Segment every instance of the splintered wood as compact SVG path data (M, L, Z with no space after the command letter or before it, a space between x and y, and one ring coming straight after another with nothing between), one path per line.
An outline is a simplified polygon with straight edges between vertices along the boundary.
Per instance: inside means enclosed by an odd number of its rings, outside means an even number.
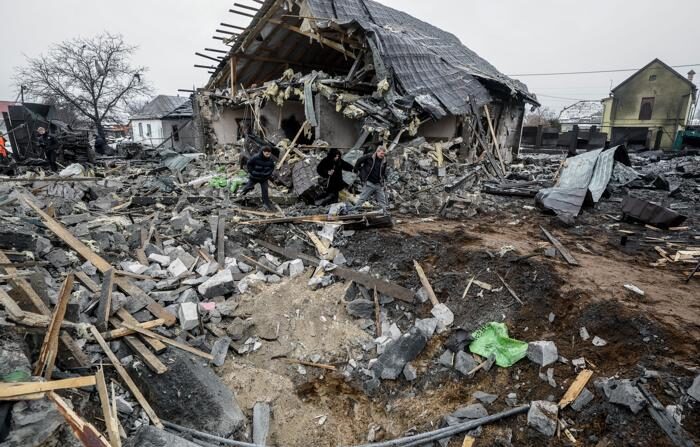
M564 408L576 400L592 376L594 371L588 370L582 370L579 374L560 401L558 406L562 409Z
M69 274L63 284L58 299L57 305L47 331L34 371L34 376L39 376L43 374L46 379L50 380L51 378L58 350L58 339L60 330L72 291L74 282L73 274Z

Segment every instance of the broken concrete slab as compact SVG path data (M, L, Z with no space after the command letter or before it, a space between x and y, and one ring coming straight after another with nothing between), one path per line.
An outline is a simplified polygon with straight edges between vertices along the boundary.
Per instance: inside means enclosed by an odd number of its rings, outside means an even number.
M480 391L475 391L472 395L475 399L479 400L481 403L486 404L490 404L497 400L498 396L499 395L493 394L491 394Z
M123 445L125 447L200 447L198 445L164 430L161 430L153 426L147 425L138 428L134 435L127 439Z
M558 353L556 345L550 341L537 341L528 343L527 358L541 366L546 366L557 361L558 357Z
M235 282L232 274L229 269L223 269L217 273L212 277L200 285L197 289L202 296L209 299L219 296L224 296L229 295L235 291Z
M409 382L413 381L417 379L417 368L410 362L405 365L403 372L404 378Z
M462 407L454 411L451 416L462 419L477 419L489 416L488 415L488 412L482 404L478 403Z
M418 329L415 327L405 333L396 341L388 345L372 368L377 376L383 379L394 380L398 378L407 363L415 359L423 350L427 343L427 337Z
M266 446L270 428L271 411L269 403L261 402L257 402L253 408L253 444L260 446Z
M558 420L558 406L555 402L541 401L533 401L528 412L527 419L528 426L530 426L546 436L550 437L554 436L557 430Z
M170 350L161 356L161 360L168 365L168 371L162 374L155 374L141 362L133 362L130 366L130 374L155 411L161 418L186 427L222 436L228 436L243 426L247 419L241 410L233 393L203 360L179 350Z
M575 399L573 403L571 403L571 408L575 411L579 412L587 405L592 401L594 397L593 393L588 390L587 388L583 388L581 394Z
M375 306L373 302L365 299L356 299L349 302L346 305L347 312L353 317L357 318L374 319Z
M188 270L187 266L178 258L170 263L167 269L168 273L174 278L178 278L187 272Z
M597 381L595 385L602 389L602 390L610 402L628 407L635 414L642 410L647 403L647 401L641 392L630 379L602 379Z
M454 354L451 350L447 349L441 355L438 360L438 363L449 368L452 368L454 363Z
M178 316L182 330L186 331L191 330L198 327L199 323L198 306L196 303L186 302L179 305Z
M72 434L65 424L65 420L58 410L55 404L46 398L37 400L27 400L15 402L11 409L10 429L7 438L1 443L2 447L41 447L49 445L54 446L77 446L81 444L74 443Z
M213 365L218 367L223 366L232 340L228 337L219 337L214 343L211 353L214 357L214 359L212 362Z
M469 377L473 377L473 372L470 376L469 372L477 366L478 364L471 355L463 351L459 351L455 356L454 363L454 368L460 373L465 376Z
M700 375L698 375L694 380L691 386L687 391L688 395L697 401L700 402Z
M418 319L415 321L415 325L427 338L431 338L434 334L437 328L438 324L438 320L435 318L428 318L426 319Z
M152 254L148 256L148 260L154 262L158 264L162 267L167 267L171 264L171 260L169 256L161 255L156 253L152 253Z
M454 322L454 314L444 303L440 303L433 307L431 313L438 321L438 332L442 332Z

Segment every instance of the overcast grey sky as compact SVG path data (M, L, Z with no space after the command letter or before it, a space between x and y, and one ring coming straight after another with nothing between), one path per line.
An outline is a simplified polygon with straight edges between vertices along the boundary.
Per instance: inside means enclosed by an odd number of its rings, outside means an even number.
M700 0L672 0L665 2L654 0L591 0L584 2L565 0L428 0L380 0L385 4L400 9L455 34L469 47L506 74L581 71L641 67L656 57L671 65L699 64L693 68L700 74ZM0 27L0 100L14 100L18 94L11 81L12 68L23 63L25 55L37 55L52 44L78 35L89 36L106 30L124 35L128 42L140 46L133 61L151 68L147 75L158 93L175 95L178 89L202 85L208 77L204 70L193 68L193 64L203 62L193 53L206 47L222 48L221 44L211 38L220 21L246 26L247 18L228 13L234 1L212 0L121 0L117 2L74 0L0 0L0 13L3 23ZM611 73L607 74L521 78L545 105L558 110L578 99L599 99L607 95L611 84L616 85L632 73ZM250 0L238 0L242 3L256 5ZM689 68L678 69L684 76Z

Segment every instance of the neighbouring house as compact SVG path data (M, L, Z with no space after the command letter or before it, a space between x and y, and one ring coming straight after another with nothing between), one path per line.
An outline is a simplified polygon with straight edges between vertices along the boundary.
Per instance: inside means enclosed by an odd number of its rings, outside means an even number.
M559 122L561 126L561 131L564 132L572 131L576 125L580 130L587 130L594 126L600 128L602 123L603 111L603 106L600 101L594 101L588 100L586 101L579 101L563 109L559 116Z
M139 143L155 147L161 146L176 149L181 149L195 146L192 104L191 98L176 96L158 95L144 106L140 112L130 117L130 125L133 141Z
M536 98L524 84L505 75L460 42L456 36L404 13L370 0L267 0L259 2L257 13L246 12L252 19L247 29L225 38L217 37L232 48L227 51L212 49L213 55L197 53L200 57L216 63L195 66L211 71L210 81L196 93L195 111L199 136L206 150L227 147L248 134L275 144L288 140L301 145L319 144L344 149L373 147L380 143L389 145L421 137L429 141L444 141L450 147L458 146L460 158L473 161L485 151L509 162L518 150L526 102L538 106Z
M670 149L678 133L684 131L690 120L697 98L697 87L693 82L694 71L689 71L687 78L659 59L655 59L613 89L609 97L602 100L604 108L602 130L609 135L611 145L626 144L632 146L639 146L654 149Z

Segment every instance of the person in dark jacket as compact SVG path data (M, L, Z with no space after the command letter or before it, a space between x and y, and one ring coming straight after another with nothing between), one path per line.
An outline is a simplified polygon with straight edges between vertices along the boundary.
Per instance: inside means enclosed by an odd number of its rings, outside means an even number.
M268 146L264 146L258 154L250 159L247 163L247 169L249 177L248 183L244 187L241 192L241 196L245 196L249 192L253 190L256 184L260 184L263 202L265 207L269 210L273 209L269 199L268 190L268 181L275 169L275 160L272 156L272 149Z
M386 178L387 169L386 150L385 146L379 146L374 153L365 155L359 158L355 164L354 171L359 173L360 178L365 184L355 207L353 207L353 211L359 210L366 201L374 197L383 211L386 212L388 208L388 203L386 194L384 190L384 185Z
M348 187L347 183L343 181L343 171L353 171L353 166L342 159L342 154L337 148L331 148L324 159L317 165L317 173L324 179L325 189L325 194L315 202L317 206L322 206L337 202L339 198L339 192Z
M99 134L99 133L95 135L94 146L94 150L99 154L105 154L105 150L107 146L107 144L104 138Z
M41 149L50 165L50 169L56 173L58 170L57 160L58 152L58 143L54 136L48 134L45 128L39 127L37 130L37 143Z

